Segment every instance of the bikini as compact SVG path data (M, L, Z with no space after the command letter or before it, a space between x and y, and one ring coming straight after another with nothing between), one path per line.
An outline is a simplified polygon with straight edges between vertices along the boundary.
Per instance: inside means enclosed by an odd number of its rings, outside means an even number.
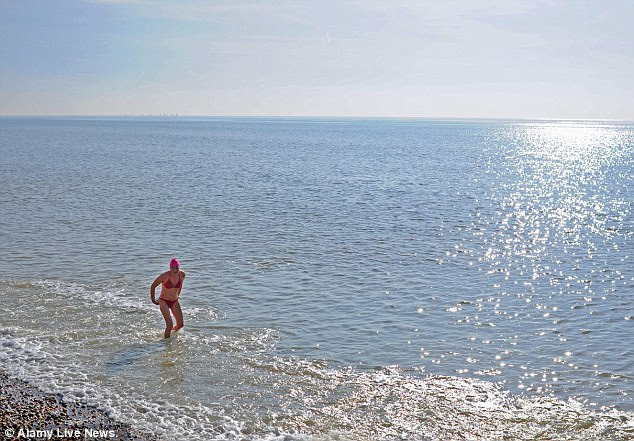
M176 284L172 284L171 279L171 274L168 278L167 282L164 282L163 285L166 289L179 288L179 290L182 286L182 281L179 273L179 280ZM178 303L178 299L174 300L168 300L161 297L159 297L159 301L163 300L171 310L173 306L177 301Z

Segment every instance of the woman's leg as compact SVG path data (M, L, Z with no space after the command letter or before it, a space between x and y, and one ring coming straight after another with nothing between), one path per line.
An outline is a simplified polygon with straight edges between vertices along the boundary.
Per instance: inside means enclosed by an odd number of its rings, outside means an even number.
M166 328L164 334L164 338L169 338L173 325L172 319L170 313L170 309L165 301L163 301L159 300L160 310L165 320L166 324Z
M172 308L176 322L176 324L173 328L173 331L176 331L180 329L184 326L182 310L181 309L179 301L176 301Z

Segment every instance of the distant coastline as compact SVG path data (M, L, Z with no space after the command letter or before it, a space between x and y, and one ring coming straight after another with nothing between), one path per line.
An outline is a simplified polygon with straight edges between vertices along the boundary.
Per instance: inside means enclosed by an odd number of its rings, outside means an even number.
M634 120L594 118L590 119L568 118L530 117L454 117L402 116L334 116L314 115L310 116L274 115L189 115L165 113L163 114L133 114L75 115L19 115L0 115L0 119L6 119L79 120L145 120L160 121L164 120L185 121L258 121L262 122L271 121L291 122L295 121L302 122L312 121L323 122L412 122L478 123L489 122L507 122L528 123L543 122L564 123L625 124L633 124Z

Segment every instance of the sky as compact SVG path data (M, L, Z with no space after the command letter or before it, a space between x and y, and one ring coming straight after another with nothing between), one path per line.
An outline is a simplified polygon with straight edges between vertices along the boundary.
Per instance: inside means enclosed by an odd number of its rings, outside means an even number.
M0 0L0 115L130 115L297 116L613 119L634 120L634 1L458 0L259 1L237 0Z

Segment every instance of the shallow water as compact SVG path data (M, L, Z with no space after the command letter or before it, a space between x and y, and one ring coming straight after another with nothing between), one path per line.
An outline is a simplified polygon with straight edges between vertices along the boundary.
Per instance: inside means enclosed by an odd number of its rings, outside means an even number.
M106 408L112 415L168 438L318 439L557 438L626 439L634 435L632 326L634 321L632 257L633 220L634 125L622 123L566 121L472 121L232 119L74 119L0 118L0 186L1 294L6 312L0 316L0 356L4 370L52 391ZM182 299L187 327L168 341L162 340L162 317L149 300L149 286L175 255L187 273Z

